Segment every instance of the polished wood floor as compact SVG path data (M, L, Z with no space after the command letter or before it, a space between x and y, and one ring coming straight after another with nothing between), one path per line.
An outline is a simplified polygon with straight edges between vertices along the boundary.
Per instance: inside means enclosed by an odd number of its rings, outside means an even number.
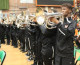
M6 51L6 57L4 62L3 65L29 65L33 64L33 61L28 61L28 58L25 54L27 53L23 53L18 49L20 48L14 48L14 47L10 45L2 44L0 50L2 50ZM77 53L76 55L77 59L80 55L80 53ZM79 65L80 65L80 61L76 64Z
M28 61L28 57L24 54L27 54L25 53L20 52L19 48L14 48L14 47L10 45L2 44L2 46L0 50L2 50L6 51L6 57L4 62L3 65L29 65L33 64L33 61Z

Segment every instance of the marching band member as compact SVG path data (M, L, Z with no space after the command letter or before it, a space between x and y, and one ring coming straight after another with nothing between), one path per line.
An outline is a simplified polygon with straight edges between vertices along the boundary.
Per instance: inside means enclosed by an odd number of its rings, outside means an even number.
M5 28L4 21L6 20L2 19L1 24L1 43L5 44Z
M72 5L68 3L64 3L66 4L63 4L61 8L62 8L62 10L64 18L63 24L60 23L56 18L52 17L51 20L53 22L57 24L57 32L56 45L56 50L55 61L55 65L74 65L74 53L73 55L74 49L73 39L74 35L76 26L76 21L75 21L71 19Z
M14 17L13 19L13 23L11 27L11 33L12 45L13 46L16 48L18 47L17 40L17 27L15 23L16 23L16 19Z

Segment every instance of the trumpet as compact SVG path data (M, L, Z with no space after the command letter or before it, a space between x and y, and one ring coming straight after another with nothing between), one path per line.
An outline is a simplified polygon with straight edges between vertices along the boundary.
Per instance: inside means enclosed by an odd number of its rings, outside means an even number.
M54 17L61 22L63 21L63 14L58 12L59 13L47 13L45 14L46 18L46 26L49 30L50 29L56 28L56 24L54 22L50 21L50 18Z
M41 25L45 23L46 28L51 29L56 28L56 24L55 23L50 21L51 16L52 17L56 17L55 18L62 22L63 20L63 14L61 13L46 13L43 15L41 15L37 17L37 21L39 25Z
M31 25L37 25L36 22L37 24L36 19L37 17L34 15L30 15L29 18L28 23Z

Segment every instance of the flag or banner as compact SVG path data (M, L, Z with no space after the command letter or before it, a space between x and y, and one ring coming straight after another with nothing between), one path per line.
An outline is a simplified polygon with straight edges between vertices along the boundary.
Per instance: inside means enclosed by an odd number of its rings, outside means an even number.
M20 3L33 3L33 0L20 0Z
M9 0L0 0L0 10L4 10L9 9Z

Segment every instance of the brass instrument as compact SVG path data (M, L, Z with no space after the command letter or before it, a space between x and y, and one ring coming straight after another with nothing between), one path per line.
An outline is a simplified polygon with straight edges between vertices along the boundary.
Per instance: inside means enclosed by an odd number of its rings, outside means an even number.
M63 21L63 17L62 13L47 13L45 14L46 18L46 26L49 30L50 29L56 28L56 24L55 23L50 21L51 16L52 17L55 17L57 19L61 22Z
M30 15L28 21L27 22L28 26L32 25L35 26L36 24L35 25L36 19L35 15Z
M24 27L23 24L25 21L25 19L23 15L19 14L17 17L17 19L16 24L18 28L20 27Z
M53 17L57 18L58 20L62 22L63 21L63 17L62 13L57 12L59 13L44 13L44 11L42 9L36 13L36 16L37 22L40 26L41 25L45 23L46 28L51 29L56 28L56 24L55 23L50 21L50 18Z

